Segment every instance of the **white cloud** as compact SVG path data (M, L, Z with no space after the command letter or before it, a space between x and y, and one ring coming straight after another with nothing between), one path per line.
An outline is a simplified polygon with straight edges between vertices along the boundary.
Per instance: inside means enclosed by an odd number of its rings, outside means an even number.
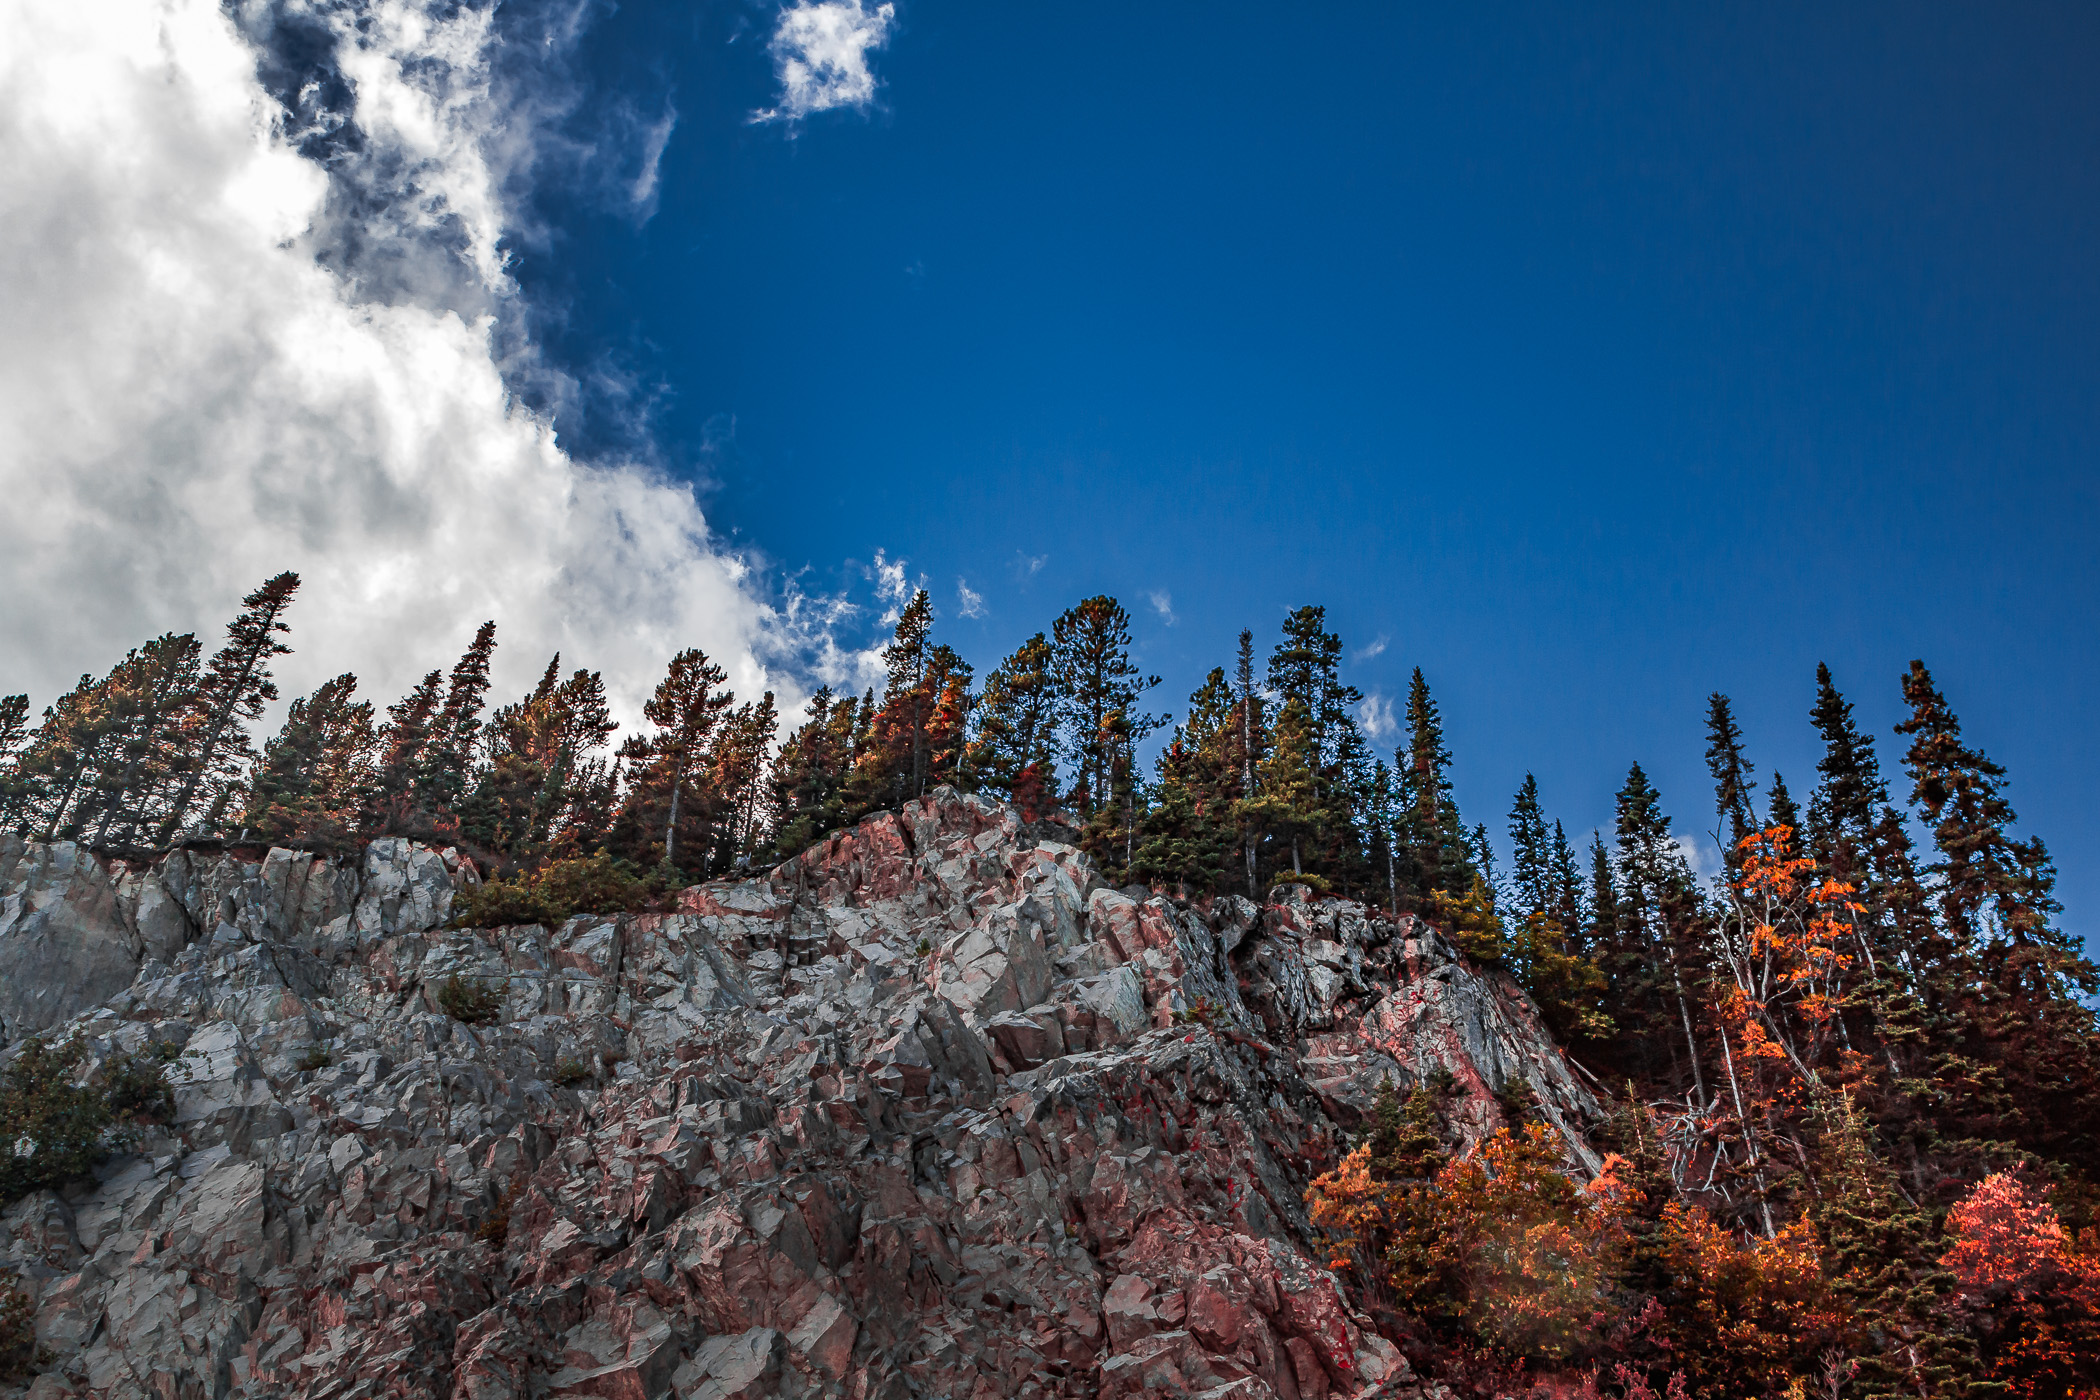
M1171 594L1164 590L1153 590L1147 596L1151 605L1167 626L1173 626L1178 622L1172 606Z
M662 117L645 131L642 145L640 170L630 188L630 201L639 219L644 222L654 215L659 191L661 162L677 120L677 112L667 107Z
M868 61L871 52L884 46L894 24L895 6L887 3L868 9L858 0L820 0L783 7L769 45L781 89L779 105L753 113L753 122L798 121L815 113L842 107L864 108L873 102L877 83Z
M746 695L772 684L791 707L800 695L781 663L834 651L822 600L763 597L754 564L714 539L690 489L640 464L579 464L510 392L504 372L531 354L504 249L514 176L532 163L532 110L507 99L495 75L492 12L424 0L238 10L244 30L213 0L12 0L0 19L0 282L9 290L0 333L0 685L44 703L82 671L106 669L125 648L160 630L198 630L212 646L243 591L282 568L304 576L281 678L292 694L348 668L384 704L426 669L449 664L482 618L499 620L498 687L520 690L558 648L568 664L603 668L618 709L630 717L676 648L703 646ZM257 77L273 25L294 23L342 97L332 109L285 114Z
M971 589L965 580L959 577L957 581L958 594L960 602L959 615L964 618L975 619L984 617L986 612L982 595Z
M1376 639L1356 652L1355 659L1359 661L1366 661L1381 655L1388 649L1391 639L1389 633L1381 633Z
M1375 691L1363 700L1358 711L1360 722L1364 731L1371 739L1382 742L1398 735L1400 726L1393 710L1392 700Z
M1673 833L1672 838L1689 868L1702 879L1710 880L1721 873L1722 867L1721 853L1709 838L1687 836L1681 833Z
M1016 575L1022 579L1031 578L1041 571L1048 559L1048 555L1039 555L1031 556L1016 550Z

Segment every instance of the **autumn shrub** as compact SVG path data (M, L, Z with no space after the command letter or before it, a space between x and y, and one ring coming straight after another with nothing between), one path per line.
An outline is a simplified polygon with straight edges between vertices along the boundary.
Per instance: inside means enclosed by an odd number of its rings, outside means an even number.
M1332 1263L1423 1319L1508 1357L1558 1364L1589 1354L1619 1306L1615 1284L1629 1244L1623 1223L1630 1197L1617 1157L1586 1187L1569 1178L1558 1135L1542 1124L1496 1132L1471 1154L1429 1170L1440 1149L1433 1127L1434 1097L1425 1087L1414 1092L1397 1126L1388 1122L1307 1191L1313 1220L1334 1244Z
M1826 1285L1816 1234L1808 1218L1797 1219L1768 1238L1744 1239L1715 1222L1702 1208L1671 1200L1661 1216L1661 1254L1670 1279L1663 1323L1675 1362L1685 1370L1695 1397L1731 1400L1753 1395L1783 1395L1804 1378L1821 1374L1825 1355L1844 1344L1844 1323Z
M492 1022L499 1018L504 992L483 984L466 982L454 972L437 988L436 999L440 1010L457 1020L469 1024L482 1024Z
M556 925L576 914L628 912L645 909L661 901L665 884L636 874L631 868L602 852L595 855L557 860L535 870L495 879L461 892L454 901L453 928L487 928L526 924Z
M1965 1311L1969 1311L1988 1379L2017 1397L2086 1396L2100 1393L2100 1232L2089 1229L2074 1243L2049 1202L2047 1188L2011 1171L1986 1176L1948 1215L1948 1231L1954 1242L1941 1261L1956 1277Z

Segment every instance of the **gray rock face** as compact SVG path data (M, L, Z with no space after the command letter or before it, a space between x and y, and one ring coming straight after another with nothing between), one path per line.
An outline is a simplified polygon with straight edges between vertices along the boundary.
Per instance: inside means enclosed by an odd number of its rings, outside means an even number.
M1467 1092L1460 1118L1472 1137L1501 1124L1495 1089L1528 1078L1581 1168L1580 1121L1597 1109L1512 983L1464 963L1428 927L1335 900L1181 902L1108 890L1078 851L1025 830L1012 810L946 790L837 834L767 876L688 889L673 913L577 917L557 928L444 929L455 893L477 875L457 853L382 840L347 866L298 853L172 855L149 870L109 869L69 846L0 845L0 1015L6 1034L80 1034L93 1060L152 1041L179 1047L175 1123L89 1181L0 1211L0 1263L25 1279L52 1362L38 1397L382 1396L751 1400L767 1397L1206 1395L1214 1400L1415 1394L1404 1360L1350 1308L1310 1239L1302 1191L1340 1152L1381 1084L1448 1069ZM469 1027L440 1012L435 989L453 974L501 992L499 1020Z

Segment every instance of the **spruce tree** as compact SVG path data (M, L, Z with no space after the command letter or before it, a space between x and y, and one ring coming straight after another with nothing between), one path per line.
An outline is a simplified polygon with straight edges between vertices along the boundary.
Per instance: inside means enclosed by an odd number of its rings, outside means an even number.
M181 775L157 833L158 844L165 844L189 816L200 789L214 792L210 817L215 817L230 794L239 763L252 752L243 723L261 717L265 704L279 696L269 668L273 658L291 651L276 638L289 630L282 617L300 583L299 575L287 571L268 580L242 600L243 610L228 627L228 642L209 662L193 697L194 735L180 756Z
M108 744L93 780L82 794L71 824L94 844L135 844L148 838L157 821L170 779L181 764L194 722L201 650L193 635L166 634L129 653L102 684Z
M1864 894L1869 872L1869 854L1878 813L1888 800L1871 737L1859 733L1853 718L1853 706L1836 690L1828 665L1820 663L1817 668L1817 699L1810 716L1826 748L1818 764L1819 782L1811 800L1801 846L1828 873Z
M1730 698L1715 691L1709 697L1707 722L1709 742L1705 758L1716 785L1716 812L1722 823L1721 832L1728 870L1732 873L1741 867L1741 843L1760 827L1754 805L1754 768L1742 752L1742 733L1732 713Z
M1341 682L1338 669L1343 647L1339 637L1326 629L1324 608L1309 605L1290 612L1283 622L1281 638L1269 661L1268 683L1282 705L1299 704L1307 715L1309 747L1305 757L1312 774L1312 806L1318 813L1311 829L1320 833L1311 868L1347 887L1352 874L1361 875L1362 852L1356 848L1357 806L1368 775L1367 752L1354 714L1362 692Z
M450 673L444 699L435 716L419 760L418 789L428 810L435 816L455 814L471 783L482 725L481 714L490 685L490 669L497 625L492 620L484 622Z
M1686 975L1701 913L1698 894L1690 871L1661 811L1659 795L1636 762L1618 796L1615 822L1619 892L1620 976L1646 1005L1649 1033L1660 1038L1672 1008L1681 1024L1693 1087L1702 1106L1708 1102L1703 1069L1694 1033Z
M1509 819L1509 831L1513 849L1512 880L1517 906L1514 911L1518 916L1550 910L1554 903L1554 883L1553 852L1546 831L1535 775L1528 773L1514 800Z
M378 743L372 704L355 700L356 677L348 672L323 684L312 695L293 700L279 734L266 741L252 776L240 826L269 844L329 848L347 845L355 835L359 813L367 800L373 760Z
M1243 629L1239 636L1235 681L1237 726L1240 740L1239 755L1242 768L1242 783L1238 798L1241 803L1252 801L1257 792L1257 767L1265 755L1267 734L1264 700L1254 688L1253 636L1250 629ZM1243 824L1241 831L1242 851L1249 899L1259 899L1258 876L1259 831L1254 824Z
M30 786L21 768L21 753L28 736L29 697L25 694L0 697L0 831L13 827L24 817Z
M1475 873L1466 828L1459 815L1448 774L1452 756L1444 742L1439 711L1419 667L1412 674L1407 705L1408 741L1395 757L1401 774L1401 809L1406 835L1414 902L1425 907L1437 893L1460 899L1471 889Z
M441 700L443 672L433 670L425 675L409 694L388 708L388 722L380 731L380 759L373 778L371 807L366 826L375 832L404 833L422 826L416 817L417 781L423 769L423 756Z
M1046 636L1039 632L1023 643L988 674L978 708L977 730L965 763L972 783L1012 796L1022 774L1030 770L1045 790L1054 791L1057 748L1056 694L1052 674L1052 649Z

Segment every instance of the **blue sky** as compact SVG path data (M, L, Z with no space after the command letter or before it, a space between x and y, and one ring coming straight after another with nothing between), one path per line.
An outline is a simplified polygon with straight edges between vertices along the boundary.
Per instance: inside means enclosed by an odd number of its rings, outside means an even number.
M2014 803L2057 853L2072 927L2089 929L2100 900L2095 860L2094 450L2100 447L2100 125L2100 13L2087 6L1327 6L979 6L909 0L871 64L881 86L871 107L753 125L774 90L765 10L632 4L599 18L585 48L591 81L677 114L651 219L550 206L553 240L520 260L527 295L564 316L550 353L657 387L651 437L669 461L705 477L712 524L826 587L885 550L934 590L945 636L982 667L1082 594L1111 591L1136 614L1142 654L1175 706L1249 625L1266 638L1292 605L1326 604L1364 691L1394 699L1420 664L1444 707L1466 813L1497 828L1525 770L1572 830L1601 823L1630 760L1646 764L1687 832L1711 825L1701 726L1708 691L1734 696L1757 763L1806 792L1816 751L1807 720L1816 661L1827 660L1895 769L1900 671L1925 657L1977 742L2011 768ZM615 443L610 419L570 420L567 440L586 453Z

